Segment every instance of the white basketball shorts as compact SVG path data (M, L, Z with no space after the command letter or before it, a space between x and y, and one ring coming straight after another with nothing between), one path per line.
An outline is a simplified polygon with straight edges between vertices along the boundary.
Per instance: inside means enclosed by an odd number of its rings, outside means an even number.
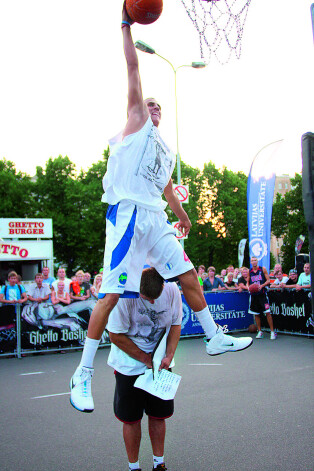
M167 220L167 214L163 211L153 212L124 200L115 205L109 205L106 217L106 239L102 285L99 291L99 298L103 297L108 293L118 293L123 297L138 297L142 270L146 263L155 268L164 279L169 280L194 268L175 236L175 231Z

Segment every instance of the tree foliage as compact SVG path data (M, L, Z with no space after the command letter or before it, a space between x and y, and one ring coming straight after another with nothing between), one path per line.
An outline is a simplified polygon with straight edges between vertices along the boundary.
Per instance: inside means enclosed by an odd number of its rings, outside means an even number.
M282 259L283 257L283 269L287 272L290 268L295 266L295 243L299 235L303 234L306 238L301 251L308 254L309 247L308 230L304 216L302 196L302 177L300 174L296 174L294 178L291 179L292 189L283 196L278 193L273 206L272 219L272 233L278 238L283 236Z
M2 217L28 217L53 218L53 232L54 254L57 264L67 264L69 275L79 268L93 272L102 266L105 241L106 210L108 206L101 202L103 177L106 171L110 149L106 149L101 160L93 165L86 171L77 172L76 168L69 158L60 156L48 160L45 168L37 167L35 179L16 171L14 164L5 160L0 161L0 177L2 200ZM207 163L203 170L189 166L182 162L182 184L189 185L189 203L184 205L193 225L188 238L185 242L185 250L195 265L203 264L207 267L213 264L218 271L230 264L237 265L238 243L243 238L248 238L246 193L247 187L247 176L241 172L236 173L226 168L220 170L211 162ZM294 189L283 197L277 196L273 211L273 233L277 236L285 233L284 259L291 268L295 239L302 233L307 234L303 213L301 176L297 175L293 181ZM177 219L168 207L166 211L171 222ZM176 169L172 180L176 183Z
M0 162L0 190L1 212L1 217L5 218L12 217L22 218L27 217L33 217L34 194L33 193L33 182L29 176L21 172L17 172L13 163L3 158Z

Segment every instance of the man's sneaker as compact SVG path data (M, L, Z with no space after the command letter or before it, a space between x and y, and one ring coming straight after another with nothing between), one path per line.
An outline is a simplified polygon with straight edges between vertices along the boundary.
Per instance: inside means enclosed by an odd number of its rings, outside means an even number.
M270 335L270 340L275 340L277 338L277 334L276 333L272 331Z
M78 367L71 379L70 384L71 395L70 400L72 406L79 411L88 413L93 412L94 408L94 403L91 391L91 379L93 375L94 369L86 367Z
M258 331L257 336L256 334L256 339L262 339L263 337L263 332L262 331Z
M158 464L157 467L152 469L152 471L158 470L159 471L165 471L168 469L165 467L165 463L161 463L163 464Z
M212 356L222 354L228 352L232 352L244 350L252 345L253 341L252 337L244 337L236 338L229 335L225 335L221 327L218 327L216 334L208 341L206 341L206 350L208 354Z

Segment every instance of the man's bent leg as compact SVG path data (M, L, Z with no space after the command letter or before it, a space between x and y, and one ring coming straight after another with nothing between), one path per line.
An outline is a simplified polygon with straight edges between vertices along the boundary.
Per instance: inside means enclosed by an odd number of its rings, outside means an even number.
M92 313L90 318L87 336L85 342L80 364L71 379L70 384L71 395L70 400L73 407L82 412L92 412L94 409L94 404L91 389L91 380L94 372L93 365L94 358L97 351L101 336L107 324L110 313L119 300L119 294L114 293L110 293L98 301Z

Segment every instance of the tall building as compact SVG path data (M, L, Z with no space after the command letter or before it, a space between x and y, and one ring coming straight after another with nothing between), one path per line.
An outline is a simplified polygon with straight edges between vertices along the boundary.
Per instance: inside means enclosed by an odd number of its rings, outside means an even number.
M274 201L277 193L284 195L291 190L291 180L289 175L284 175L280 176L276 176L274 192ZM275 258L277 263L281 263L281 248L283 244L283 238L277 238L271 233L271 239L270 246L271 252Z

